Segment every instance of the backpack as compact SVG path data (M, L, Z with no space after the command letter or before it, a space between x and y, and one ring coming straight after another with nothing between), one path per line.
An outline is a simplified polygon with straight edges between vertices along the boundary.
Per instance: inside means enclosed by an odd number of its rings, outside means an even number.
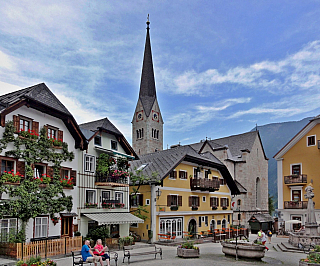
M270 230L268 233L269 238L270 237L272 236L272 232Z

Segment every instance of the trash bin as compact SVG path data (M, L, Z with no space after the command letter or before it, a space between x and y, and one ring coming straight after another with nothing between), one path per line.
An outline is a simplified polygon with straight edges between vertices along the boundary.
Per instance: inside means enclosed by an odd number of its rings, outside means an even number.
M148 238L151 239L152 239L153 235L153 231L152 230L148 230Z

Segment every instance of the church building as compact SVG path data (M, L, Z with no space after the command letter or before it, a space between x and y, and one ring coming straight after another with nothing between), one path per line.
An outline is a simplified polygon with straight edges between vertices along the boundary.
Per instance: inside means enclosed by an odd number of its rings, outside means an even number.
M150 38L150 23L148 19L147 24L147 32L145 46L144 56L141 79L139 97L132 121L132 146L137 155L141 155L163 150L163 121L159 106L157 99L153 66Z

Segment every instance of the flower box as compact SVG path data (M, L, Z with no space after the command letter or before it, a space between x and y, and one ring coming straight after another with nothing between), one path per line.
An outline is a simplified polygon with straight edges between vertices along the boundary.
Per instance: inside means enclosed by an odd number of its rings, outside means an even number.
M227 210L227 207L225 206L222 207L223 210Z
M198 258L200 254L200 251L199 247L198 249L187 249L179 247L177 249L177 253L178 257L187 258Z
M170 207L171 211L177 211L178 210L178 206L172 206Z
M192 206L192 211L194 211L198 210L198 206Z
M85 204L86 208L97 208L97 203L87 203Z
M216 206L212 206L212 210L217 210L218 207Z

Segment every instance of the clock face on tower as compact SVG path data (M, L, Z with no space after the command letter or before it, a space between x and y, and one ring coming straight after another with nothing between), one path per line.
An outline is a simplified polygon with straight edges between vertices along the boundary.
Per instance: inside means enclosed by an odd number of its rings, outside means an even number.
M143 119L143 110L136 112L136 121L139 122L137 121L142 121Z
M158 122L159 122L159 113L155 111L152 110L152 120Z

